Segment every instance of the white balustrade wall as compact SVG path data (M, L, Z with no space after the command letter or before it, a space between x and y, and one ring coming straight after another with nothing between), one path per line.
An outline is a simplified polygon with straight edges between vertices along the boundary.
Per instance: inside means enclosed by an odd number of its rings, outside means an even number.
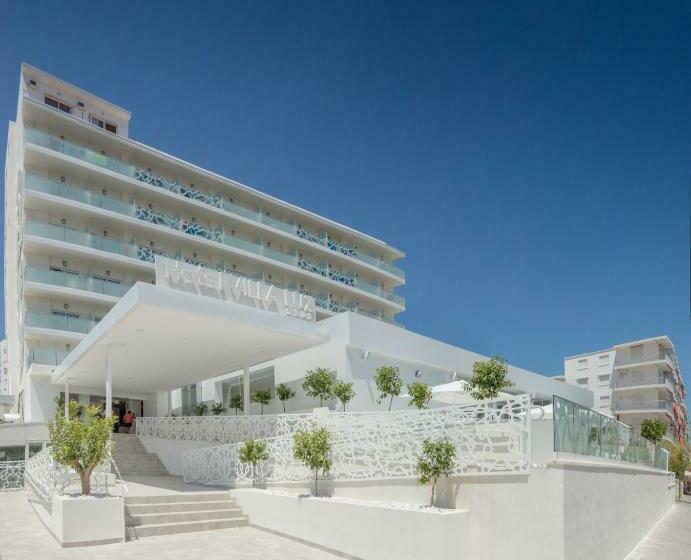
M237 438L235 443L183 452L183 477L186 482L233 485L253 481L252 467L237 460L240 441L248 437L266 439L269 460L257 465L256 479L265 482L311 481L314 474L293 457L293 433L324 427L330 432L332 448L332 467L326 478L338 480L380 480L398 478L417 478L417 462L424 440L447 440L455 445L456 455L453 475L504 473L509 474L528 473L530 463L530 398L527 394L506 399L417 411L368 412L286 415L270 417L243 417L236 427L231 427L235 417L211 418L209 424L191 422L189 434L199 434L200 429L210 436L219 437L218 426L224 423L228 427L227 438ZM273 428L272 437L263 438Z
M23 487L25 462L24 460L20 460L16 461L4 461L0 462L0 490L15 489Z

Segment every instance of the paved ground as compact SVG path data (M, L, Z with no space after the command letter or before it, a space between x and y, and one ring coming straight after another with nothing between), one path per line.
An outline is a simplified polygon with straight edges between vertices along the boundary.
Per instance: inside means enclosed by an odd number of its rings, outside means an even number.
M626 560L680 560L691 557L691 500L687 497L683 503L676 503L671 511L667 513L647 537L643 539L635 549L628 555Z
M26 499L23 491L0 492L0 560L47 560L58 559L81 560L177 560L188 560L196 558L234 560L343 560L336 556L273 534L249 527L195 533L149 537L126 543L67 549L62 549L41 523Z

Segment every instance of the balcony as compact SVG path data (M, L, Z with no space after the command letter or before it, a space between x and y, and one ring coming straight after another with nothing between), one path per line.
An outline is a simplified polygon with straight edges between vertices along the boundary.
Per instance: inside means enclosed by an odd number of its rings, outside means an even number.
M267 215L259 210L246 208L223 198L221 194L213 195L175 181L154 175L149 170L144 170L39 130L31 128L26 128L26 140L31 143L106 169L150 185L227 212L279 230L299 238L322 246L333 251L377 268L401 279L405 279L404 271L374 255L359 250L356 246L343 244L335 241L326 234L315 234L291 221L278 220Z
M62 315L56 315L48 313L42 313L27 311L25 314L25 326L46 329L66 331L83 334L87 334L99 322L92 319L84 319L77 317Z
M615 378L614 387L616 389L622 389L637 387L653 386L662 385L666 386L670 391L674 392L674 386L671 380L667 376L659 374L660 375L649 375L634 377Z
M28 357L29 365L34 364L53 366L58 366L70 352L43 348L36 348L31 350Z
M668 353L660 351L658 352L648 352L635 356L621 356L619 350L616 357L615 368L616 369L623 367L629 367L656 362L665 361L672 371L675 366L672 358Z
M101 195L56 181L34 175L27 175L26 180L27 189L75 201L137 219L156 225L221 244L316 273L351 287L357 287L356 274L338 271L326 263L314 263L302 258L298 258L296 252L282 252L266 246L259 241L250 241L231 235L226 235L220 230L206 227L194 221L171 216L159 210L154 210ZM364 290L404 306L405 300L399 296L368 283L359 280ZM100 240L113 241L92 235L97 239L89 239L87 243L104 244ZM154 262L150 250L144 250L145 258L140 259ZM69 234L73 239L76 234ZM103 247L110 252L117 252ZM123 247L121 250L130 250Z
M92 292L108 296L117 297L122 297L129 289L132 285L102 279L91 276L59 271L49 270L32 267L25 268L25 278L27 281Z
M640 401L633 401L615 402L614 409L617 413L621 412L642 411L648 412L653 411L667 412L672 415L672 406L670 401L662 400L644 400Z

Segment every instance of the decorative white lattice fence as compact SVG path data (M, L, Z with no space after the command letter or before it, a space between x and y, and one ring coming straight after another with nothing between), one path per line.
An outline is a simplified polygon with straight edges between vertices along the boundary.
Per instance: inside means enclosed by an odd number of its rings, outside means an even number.
M286 421L286 417L296 418L313 416L310 414L292 415L205 416L173 417L143 417L136 420L136 432L139 437L160 439L174 441L193 441L213 443L232 443L244 441L249 438L258 439L273 437L286 433L285 423L292 423L293 419Z
M258 465L256 478L264 482L309 481L313 475L293 457L293 433L325 426L331 435L333 465L327 478L339 480L375 480L417 477L416 465L423 441L427 439L452 441L457 449L453 475L528 472L530 463L530 398L527 394L506 399L419 411L277 415L275 424L276 436L266 439L270 459ZM186 452L183 457L183 477L186 482L232 485L252 481L252 467L237 460L240 442Z
M24 480L25 460L19 460L17 461L6 461L0 462L0 490L16 489L23 487Z

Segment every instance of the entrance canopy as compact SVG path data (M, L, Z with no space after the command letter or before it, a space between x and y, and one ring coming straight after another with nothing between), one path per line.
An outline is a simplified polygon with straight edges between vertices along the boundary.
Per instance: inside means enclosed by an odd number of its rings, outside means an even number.
M170 390L254 365L322 343L327 337L327 329L315 322L162 286L136 283L51 374L51 382L58 384L69 383L84 387L102 387L110 367L113 391L145 393Z

